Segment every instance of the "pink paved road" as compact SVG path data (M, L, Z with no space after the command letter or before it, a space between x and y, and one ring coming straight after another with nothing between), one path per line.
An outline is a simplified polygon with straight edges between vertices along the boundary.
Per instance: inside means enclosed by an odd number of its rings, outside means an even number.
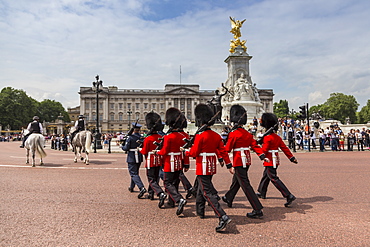
M291 164L286 158L282 158L283 163L278 172L280 177L297 198L290 209L283 207L284 200L273 186L269 187L267 198L263 201L265 218L256 220L248 218L244 215L252 209L240 190L231 209L221 202L232 221L223 234L216 233L214 229L218 221L209 207L206 208L206 219L201 219L195 216L195 201L191 198L180 218L176 216L174 208L159 209L157 205L158 201L142 200L137 199L137 191L131 194L127 190L129 179L124 153L101 153L91 154L89 167L80 162L73 163L73 153L47 149L48 156L44 159L45 166L33 168L25 164L25 151L19 148L19 143L6 143L0 142L0 246L370 246L370 199L369 195L370 181L370 151L354 152L296 153L299 165ZM222 197L231 183L231 176L225 168L220 168L214 178L214 184ZM256 189L263 170L260 161L253 155L253 164L249 172L252 185ZM194 170L190 170L187 175L190 180L194 182ZM141 170L142 178L146 185L145 170Z

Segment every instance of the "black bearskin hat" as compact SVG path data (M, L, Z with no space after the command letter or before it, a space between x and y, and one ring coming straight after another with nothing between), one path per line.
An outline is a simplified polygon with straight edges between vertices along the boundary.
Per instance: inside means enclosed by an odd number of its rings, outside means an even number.
M272 113L263 113L261 119L261 126L265 128L266 128L266 130L272 127L277 123L278 123L278 119L276 115ZM274 130L278 130L278 126L276 124L276 128L275 126Z
M146 125L148 129L152 129L155 125L154 131L159 131L163 129L162 124L162 123L160 115L154 112L149 112L145 117Z
M185 120L186 122L186 119L184 115L182 114L180 110L174 107L172 107L167 110L165 115L166 121L166 125L175 129L180 128L182 128L183 123L181 123Z
M195 125L198 127L202 126L203 124L207 124L211 119L214 115L213 111L208 105L204 104L201 103L196 106L194 111L195 115ZM212 126L215 122L215 120L208 125Z
M243 125L247 123L247 113L244 107L240 105L233 105L230 109L230 122L232 122L236 124Z
M181 122L182 124L180 128L183 129L187 128L187 120L184 114L182 114Z

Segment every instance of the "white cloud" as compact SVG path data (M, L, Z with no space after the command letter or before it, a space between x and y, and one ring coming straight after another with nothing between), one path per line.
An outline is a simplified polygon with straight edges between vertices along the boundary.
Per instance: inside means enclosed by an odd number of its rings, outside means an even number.
M307 102L311 105L323 103L332 92L341 92L354 95L361 105L365 105L370 94L369 81L370 48L367 43L370 38L370 31L368 27L370 5L370 1L311 1L273 0L250 3L241 0L234 8L225 2L225 7L202 4L183 15L159 21L146 21L140 18L142 14L151 12L151 1L122 1L114 0L76 1L72 0L46 1L5 0L0 3L0 43L2 86L10 86L25 90L36 97L49 97L62 102L65 107L73 107L79 104L79 86L90 86L96 74L100 74L105 86L115 85L121 88L163 88L165 83L179 83L179 66L182 66L182 83L200 84L202 89L214 89L227 79L227 67L224 61L229 54L229 43L231 39L229 16L239 19L247 19L242 28L242 38L247 40L248 53L253 56L250 65L252 78L259 88L273 88L275 93L275 100L288 99L290 108L295 108Z

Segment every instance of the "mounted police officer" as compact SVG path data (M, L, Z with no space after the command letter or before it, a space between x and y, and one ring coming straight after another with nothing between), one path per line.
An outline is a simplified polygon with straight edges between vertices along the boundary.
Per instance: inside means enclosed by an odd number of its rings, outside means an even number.
M86 124L84 119L84 115L79 115L78 119L75 123L75 129L71 134L71 143L73 139L76 134L81 131L85 130L85 128Z
M33 118L33 122L30 122L28 125L27 129L29 132L24 136L22 144L20 147L20 148L24 148L25 141L27 140L28 136L34 133L43 134L43 128L40 122L39 123L39 118L38 116L34 116Z

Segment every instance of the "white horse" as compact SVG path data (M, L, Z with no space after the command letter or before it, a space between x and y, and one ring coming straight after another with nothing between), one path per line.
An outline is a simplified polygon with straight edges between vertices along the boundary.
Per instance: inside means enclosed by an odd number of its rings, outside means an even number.
M27 151L26 155L27 159L26 160L26 164L29 164L29 153L31 149L32 155L32 159L33 159L32 163L32 167L35 167L35 156L36 150L40 157L40 166L42 166L44 164L42 159L47 156L47 155L44 149L45 141L44 137L42 134L34 133L30 135L29 135L26 141L25 142L25 146L24 146ZM24 133L25 136L28 132L28 130L27 129Z
M92 152L91 148L92 138L92 134L89 130L85 130L77 133L74 137L72 141L72 145L75 155L74 161L76 164L77 160L77 156L79 156L81 161L85 161L83 162L87 165L89 165L89 159L88 155ZM84 159L81 154L83 152L87 153L86 154L86 158ZM74 128L71 128L71 134L74 130Z

